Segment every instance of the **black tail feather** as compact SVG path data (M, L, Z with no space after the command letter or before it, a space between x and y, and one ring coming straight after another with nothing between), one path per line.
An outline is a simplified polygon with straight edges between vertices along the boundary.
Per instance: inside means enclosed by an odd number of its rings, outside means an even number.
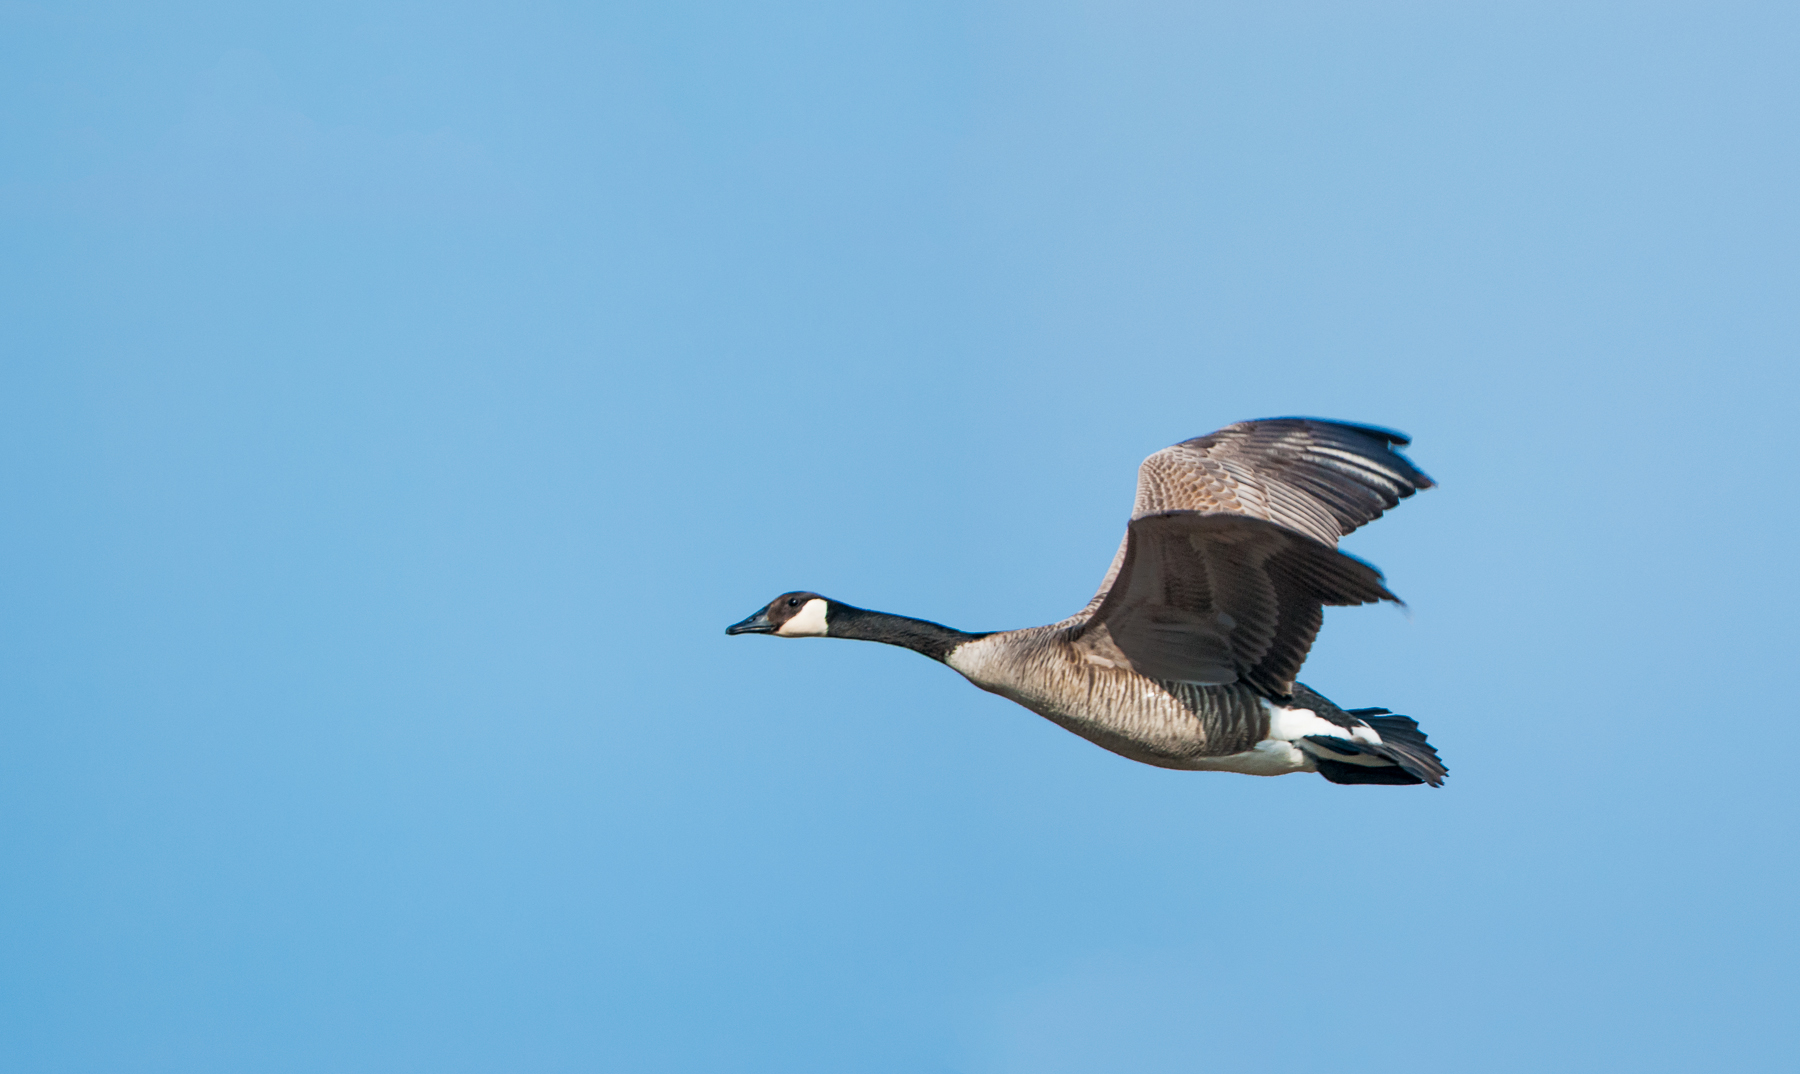
M1365 724L1376 731L1382 741L1379 745L1354 741L1347 736L1319 735L1304 737L1305 751L1312 757L1320 774L1333 783L1422 784L1441 786L1448 772L1415 720L1378 707L1344 710L1305 685L1296 683L1292 702L1317 713L1324 720L1350 732ZM1372 765L1348 759L1360 756L1376 758L1389 763ZM1333 760L1333 754L1345 760Z
M1399 715L1370 715L1362 718L1382 737L1389 759L1432 786L1441 786L1448 770L1414 719Z
M1319 773L1333 783L1406 784L1428 783L1440 787L1448 772L1415 721L1408 717L1390 714L1384 709L1348 710L1375 730L1383 740L1379 745L1324 735L1306 736L1305 741L1319 748L1342 757L1365 756L1380 758L1397 767L1373 766L1346 761L1339 761L1313 754Z
M1314 757L1314 763L1320 775L1333 783L1344 784L1416 785L1425 782L1401 767L1389 766L1374 767Z

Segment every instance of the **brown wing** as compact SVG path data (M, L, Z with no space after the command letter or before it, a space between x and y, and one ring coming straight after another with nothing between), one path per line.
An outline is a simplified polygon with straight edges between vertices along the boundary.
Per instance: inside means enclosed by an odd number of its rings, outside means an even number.
M1126 667L1157 680L1220 684L1241 680L1274 697L1288 696L1322 621L1322 605L1358 605L1397 598L1385 588L1378 570L1321 542L1268 521L1220 512L1166 511L1134 519L1129 523L1123 560L1113 585L1094 614L1072 630L1071 639L1084 657L1097 663Z
M1302 418L1282 418L1237 423L1208 435L1177 444L1149 456L1140 467L1134 517L1169 510L1226 512L1274 521L1330 545L1434 482L1396 449L1411 442L1404 435L1373 427Z
M1435 484L1397 449L1411 443L1405 435L1375 427L1305 418L1279 418L1241 422L1156 452L1141 463L1133 517L1174 510L1232 513L1271 521L1330 545L1420 490ZM1074 621L1091 614L1107 594L1122 563L1126 548L1123 542L1099 590Z

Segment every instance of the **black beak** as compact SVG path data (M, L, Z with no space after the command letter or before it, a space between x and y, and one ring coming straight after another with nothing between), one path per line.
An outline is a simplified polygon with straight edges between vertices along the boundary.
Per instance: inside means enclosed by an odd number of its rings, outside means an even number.
M747 618L726 628L727 635L734 635L750 633L772 633L777 629L769 620L766 607Z

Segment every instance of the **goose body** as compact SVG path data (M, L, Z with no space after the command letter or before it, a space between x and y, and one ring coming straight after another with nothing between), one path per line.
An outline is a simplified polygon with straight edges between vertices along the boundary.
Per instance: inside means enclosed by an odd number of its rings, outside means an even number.
M1157 452L1144 461L1126 535L1098 592L1083 610L1056 624L1008 631L972 634L923 620L858 608L809 592L786 593L727 632L871 640L908 647L948 665L980 688L1007 698L1106 749L1139 762L1174 769L1230 771L1258 775L1317 772L1336 783L1441 784L1446 771L1413 720L1378 709L1343 710L1295 679L1322 621L1322 606L1397 601L1374 567L1336 550L1336 540L1433 482L1400 453L1406 437L1371 427L1293 417L1241 423Z

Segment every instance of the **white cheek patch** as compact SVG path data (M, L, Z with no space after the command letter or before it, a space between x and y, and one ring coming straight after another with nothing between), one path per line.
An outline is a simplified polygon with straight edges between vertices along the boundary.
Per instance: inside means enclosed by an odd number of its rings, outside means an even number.
M807 601L796 615L786 621L775 632L779 637L821 637L827 634L827 602L820 598L814 598Z

